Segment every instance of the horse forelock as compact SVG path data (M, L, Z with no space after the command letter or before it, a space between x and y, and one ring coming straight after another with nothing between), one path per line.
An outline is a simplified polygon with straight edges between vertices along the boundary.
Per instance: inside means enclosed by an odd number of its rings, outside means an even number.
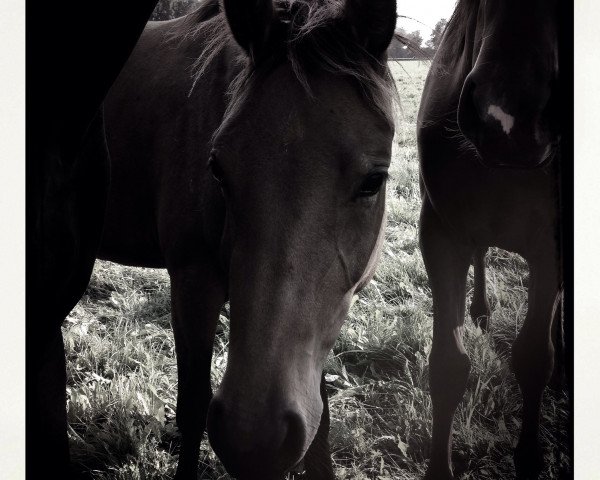
M398 95L395 83L387 66L386 58L377 59L368 53L343 25L342 18L346 0L274 0L274 5L278 18L285 27L285 36L267 61L275 66L283 61L288 61L297 79L308 93L312 95L308 77L311 70L319 70L345 76L355 81L373 109L393 125L395 108L398 103ZM198 9L190 14L177 30L172 32L172 39L198 39L203 45L193 67L193 89L207 71L208 67L225 48L235 42L227 21L221 0L205 0ZM255 73L256 67L240 48L235 58L241 67L239 73L231 83L228 93L230 111L241 92Z

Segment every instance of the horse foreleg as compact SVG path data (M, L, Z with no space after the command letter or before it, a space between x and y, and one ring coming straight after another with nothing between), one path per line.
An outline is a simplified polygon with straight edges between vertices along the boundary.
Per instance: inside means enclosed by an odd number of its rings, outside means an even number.
M431 207L426 202L422 208L420 227L420 240L422 252L433 295L433 342L429 360L429 371L433 416L431 459L425 479L438 480L452 479L451 459L452 427L454 413L464 393L470 368L470 363L462 343L462 336L465 310L466 278L471 259L472 249L457 242L448 233Z
M42 163L35 168L31 218L35 220L30 227L28 218L27 258L26 333L26 460L28 479L41 464L50 478L66 478L69 467L66 403L66 366L61 324L83 294L89 281L101 235L108 188L108 152L105 141L103 115L99 112L89 127L81 152L76 155L53 155L46 151L41 158Z
M67 431L66 396L65 386L66 382L66 376L64 346L60 326L52 332L45 333L46 338L35 343L37 351L31 352L27 361L28 378L26 432L27 436L26 449L26 470L27 478L34 478L40 465L44 466L45 471L50 473L53 478L69 478L69 453Z
M551 376L554 362L554 348L552 342L552 320L560 302L558 269L553 255L546 255L529 262L530 270L530 283L528 295L529 308L523 325L514 343L512 351L512 366L523 397L522 426L519 441L514 454L515 465L518 478L537 478L543 466L543 455L539 439L539 425L541 404L543 391Z
M204 265L188 265L183 267L170 268L172 304L172 322L176 347L178 374L178 391L176 420L181 436L180 452L175 479L196 479L197 475L200 443L205 429L208 406L212 396L210 377L211 360L216 326L220 309L225 301L224 289L217 275L211 275L211 268Z
M323 373L321 378L320 389L321 398L323 403L323 409L318 430L306 454L304 460L307 480L332 480L335 478L333 470L329 441L328 439L330 424L328 401L326 389L325 374Z
M474 278L474 288L472 300L469 311L472 320L475 325L480 327L483 331L487 330L491 312L486 292L486 281L485 258L487 247L477 248L473 256Z

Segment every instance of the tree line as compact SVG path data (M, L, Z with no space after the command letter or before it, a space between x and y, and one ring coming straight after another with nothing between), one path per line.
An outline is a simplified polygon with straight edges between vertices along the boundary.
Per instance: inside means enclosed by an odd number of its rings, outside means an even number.
M439 46L447 23L447 19L440 19L436 24L428 40L423 44L423 39L420 31L416 30L412 32L408 32L402 27L396 29L396 33L407 40L405 44L395 38L388 49L388 58L393 59L411 59L415 58L420 59L431 58Z

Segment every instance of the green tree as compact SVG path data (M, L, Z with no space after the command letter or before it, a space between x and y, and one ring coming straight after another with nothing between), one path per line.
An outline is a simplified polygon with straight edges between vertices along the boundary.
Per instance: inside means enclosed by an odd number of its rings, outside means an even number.
M407 32L404 28L400 27L396 29L395 33L405 41L400 41L395 38L388 49L388 58L393 59L402 59L423 58L427 56L427 52L423 49L422 44L423 40L420 32L416 30L412 32Z
M440 44L447 24L447 20L442 18L436 24L432 32L430 37L426 43L426 47L434 51L438 48Z
M422 47L423 39L420 31L418 29L414 31L407 34L407 37L413 47L417 48L421 48Z

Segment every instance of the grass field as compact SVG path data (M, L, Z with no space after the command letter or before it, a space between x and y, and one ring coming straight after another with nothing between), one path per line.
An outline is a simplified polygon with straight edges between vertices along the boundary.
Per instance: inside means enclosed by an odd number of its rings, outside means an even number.
M431 429L427 362L432 336L431 295L418 244L417 224L420 205L415 127L416 113L428 66L418 61L391 64L401 92L402 118L395 141L394 155L388 188L388 221L384 251L374 281L358 295L327 364L332 422L330 434L337 478L355 480L370 479L383 480L420 478L425 473ZM69 432L73 461L95 479L134 479L169 478L175 473L178 435L174 420L176 397L176 361L170 323L169 278L165 270L132 268L98 261L88 291L68 317L63 330L67 357ZM455 417L454 466L457 477L465 479L497 479L514 478L512 451L520 424L521 401L518 387L508 367L509 348L526 313L527 267L520 257L493 248L488 255L488 289L493 311L490 333L483 333L466 320L465 344L473 364L467 390ZM565 444L568 421L566 394L547 390L543 405L542 432L548 467L542 478L562 478L569 467ZM229 311L224 307L214 351L213 376L216 385L225 370ZM229 479L223 468L204 439L201 456L203 463L200 479ZM470 273L468 289L472 290L472 277Z

